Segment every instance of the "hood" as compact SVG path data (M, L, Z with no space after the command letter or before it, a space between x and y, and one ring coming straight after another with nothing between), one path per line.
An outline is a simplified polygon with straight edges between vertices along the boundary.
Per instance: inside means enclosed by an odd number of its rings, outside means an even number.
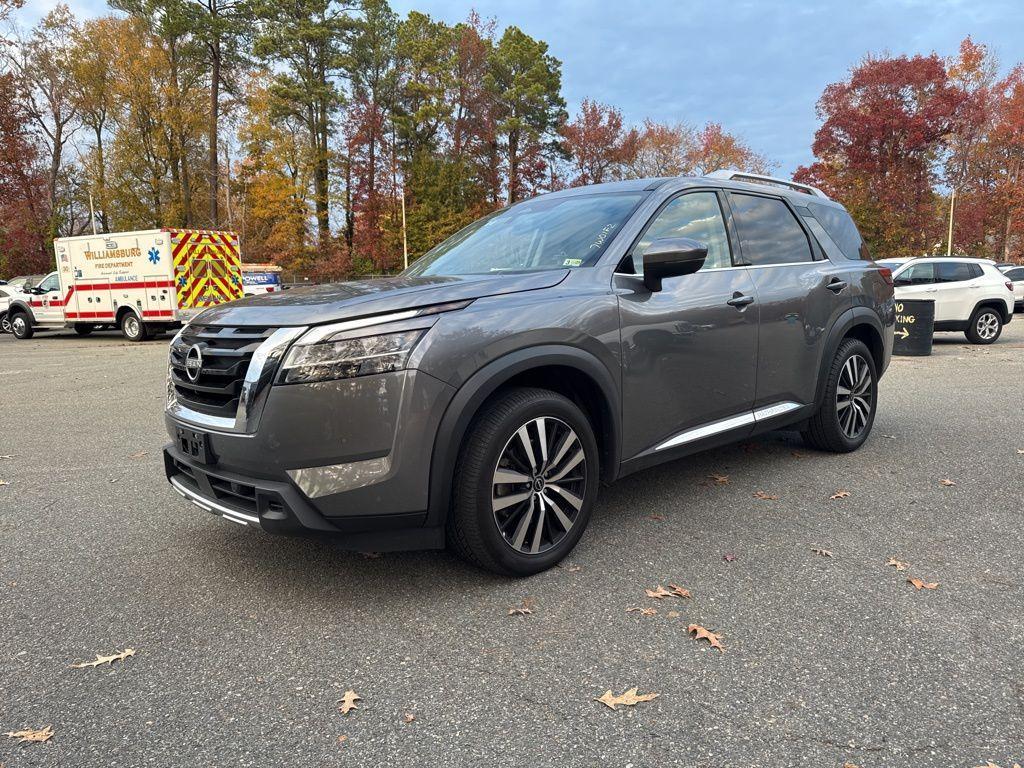
M207 325L254 326L278 327L320 324L416 308L436 304L553 287L565 279L570 270L552 270L543 272L453 276L397 277L296 288L227 303L203 311L192 322Z

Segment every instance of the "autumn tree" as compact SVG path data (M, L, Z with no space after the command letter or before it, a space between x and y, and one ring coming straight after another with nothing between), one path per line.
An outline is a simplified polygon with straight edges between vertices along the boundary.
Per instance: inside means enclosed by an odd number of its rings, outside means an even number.
M331 242L330 215L331 128L345 97L336 79L348 69L347 43L356 26L351 7L329 0L298 0L286 4L270 0L259 0L254 6L259 22L253 51L275 74L271 90L277 115L301 121L305 129L313 166L313 196L318 244L322 251L328 250Z
M687 174L701 176L722 169L734 169L759 174L769 174L773 165L765 156L758 154L737 137L725 131L719 123L709 123L701 129L686 134L684 162Z
M561 132L564 147L573 165L574 176L571 182L573 186L601 183L622 178L637 154L639 134L636 129L627 129L624 125L622 114L619 110L585 98L575 119L562 127Z
M817 106L823 124L816 133L812 149L817 160L811 166L798 169L796 178L818 185L847 206L876 256L926 253L942 236L935 213L936 160L964 102L964 92L950 81L943 60L935 54L926 56L869 57L853 68L847 80L827 86Z

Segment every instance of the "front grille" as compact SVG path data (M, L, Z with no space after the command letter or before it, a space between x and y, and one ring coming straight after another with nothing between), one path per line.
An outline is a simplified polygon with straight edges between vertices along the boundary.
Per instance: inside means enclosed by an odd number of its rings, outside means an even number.
M258 347L274 332L275 328L203 326L188 325L170 348L170 376L177 400L189 408L213 416L232 417L236 414L244 380L251 360ZM202 369L196 381L190 381L186 372L185 361L190 348L197 344L202 354Z

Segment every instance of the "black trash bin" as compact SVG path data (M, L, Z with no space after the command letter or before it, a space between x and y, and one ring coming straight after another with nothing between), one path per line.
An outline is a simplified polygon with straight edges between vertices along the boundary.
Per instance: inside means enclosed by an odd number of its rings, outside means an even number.
M895 304L896 316L894 354L902 356L929 356L932 352L935 307L933 299L912 299L902 300L896 299Z

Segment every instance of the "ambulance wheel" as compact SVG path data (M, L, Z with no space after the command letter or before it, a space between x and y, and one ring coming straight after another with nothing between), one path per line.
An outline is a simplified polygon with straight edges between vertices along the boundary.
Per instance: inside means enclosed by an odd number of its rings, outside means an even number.
M32 338L34 331L29 318L24 312L16 312L11 315L10 320L13 336L19 340L27 340Z
M91 334L96 327L90 324L76 323L74 326L75 333L81 336L87 336Z
M137 342L145 341L148 337L148 331L145 325L137 315L133 312L126 312L122 318L121 323L121 331L124 337L130 341Z

